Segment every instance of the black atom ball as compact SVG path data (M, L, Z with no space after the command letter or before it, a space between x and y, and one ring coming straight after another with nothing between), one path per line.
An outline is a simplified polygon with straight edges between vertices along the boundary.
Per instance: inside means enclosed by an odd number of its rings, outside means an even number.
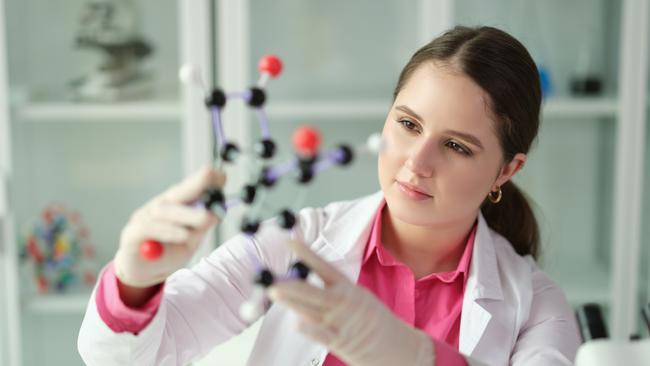
M306 184L310 182L313 179L314 175L311 165L302 165L299 167L298 178L298 182L301 184Z
M310 271L309 267L302 262L301 261L297 261L292 265L291 269L292 273L295 273L300 279L305 280L308 276L310 272Z
M346 165L350 163L353 159L354 157L352 149L349 146L345 145L340 145L339 147L339 151L341 155L338 157L337 162L340 165Z
M221 153L221 157L224 161L228 162L232 162L236 158L239 153L239 148L234 144L229 142L225 144L225 145L222 149Z
M249 105L253 107L260 107L264 105L266 98L265 93L263 90L259 88L254 87L250 89L251 96L248 102Z
M259 141L256 145L256 150L258 154L258 156L264 159L269 159L271 158L275 155L276 147L275 143L272 140L268 139L264 139Z
M258 230L261 222L253 220L251 221L244 219L241 225L241 231L248 235L254 235Z
M247 204L251 204L254 200L256 195L257 187L254 185L246 185L242 188L241 197L242 201Z
M274 276L273 275L268 269L264 269L257 274L255 281L255 283L259 284L265 287L269 287L273 284L274 280Z
M279 226L287 230L289 230L293 228L296 223L296 218L294 214L290 211L286 209L285 209L280 212L278 219L279 223Z
M223 205L225 200L224 196L221 190L217 188L211 188L202 194L201 201L206 209L211 210L215 204L219 205Z
M205 102L207 107L215 107L222 108L225 106L226 102L226 95L221 89L215 88L210 94L207 98Z

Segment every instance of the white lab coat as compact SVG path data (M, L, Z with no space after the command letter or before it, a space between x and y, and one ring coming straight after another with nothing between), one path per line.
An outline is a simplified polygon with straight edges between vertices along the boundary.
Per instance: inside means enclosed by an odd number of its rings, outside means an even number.
M473 359L487 365L571 365L580 341L574 316L560 288L541 272L531 257L521 257L515 253L508 241L488 227L483 217L479 215L477 233L463 303L460 328L459 351ZM163 299L158 311L151 323L137 336L130 333L115 333L101 320L95 305L94 293L90 300L79 334L78 347L83 360L89 365L184 365L208 353L212 348L244 330L249 325L239 317L238 308L251 294L253 269L246 248L251 248L245 237L239 236L226 242L192 268L177 271L166 282ZM324 208L302 210L299 215L300 229L306 242L317 253L355 282L360 271L362 254L370 232L373 217L382 199L382 192L353 201L332 203ZM321 365L328 352L325 347L302 336L296 330L297 316L282 306L272 305L266 314L249 360L248 365ZM289 234L272 224L263 225L254 242L254 254L275 273L285 273L295 258L285 244Z

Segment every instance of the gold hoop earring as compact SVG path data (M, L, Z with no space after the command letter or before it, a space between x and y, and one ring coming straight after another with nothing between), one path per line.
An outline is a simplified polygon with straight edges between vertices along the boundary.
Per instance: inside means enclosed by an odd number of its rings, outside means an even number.
M500 188L499 186L497 191L490 191L488 195L488 199L493 203L496 204L500 202L502 198L502 193L501 186Z

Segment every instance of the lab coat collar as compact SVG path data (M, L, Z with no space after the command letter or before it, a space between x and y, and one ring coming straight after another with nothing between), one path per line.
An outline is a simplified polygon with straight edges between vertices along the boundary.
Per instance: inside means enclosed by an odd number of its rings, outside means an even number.
M503 305L504 296L495 246L495 239L498 235L490 229L483 215L479 211L477 229L468 278L463 301L460 329L459 350L463 355L482 356L477 348L490 324L494 323L493 317ZM380 191L345 207L335 214L337 219L324 228L314 248L323 258L334 263L352 281L356 281L360 272L363 253L372 228L373 219L383 199L383 192Z
M459 352L479 358L487 355L476 354L478 344L483 338L489 325L494 322L493 317L503 305L504 296L495 247L494 235L482 214L478 214L478 225L470 268L469 277L465 289L462 308L459 341Z
M478 226L474 246L470 268L470 277L476 277L476 286L471 290L475 292L472 294L475 299L486 299L503 300L503 295L495 248L491 230L482 214L483 213L479 213L478 218ZM466 297L469 289L469 286L466 290Z
M313 248L324 259L335 263L351 281L356 281L360 270L363 253L371 232L374 215L383 199L383 192L379 191L341 209L343 211L335 213L337 219L321 230L320 239L321 245L315 244Z
M365 245L371 232L373 219L384 197L383 192L380 191L360 199L356 204L352 204L346 207L344 212L339 212L336 219L321 231L322 245L313 248L325 259L334 262L345 261L350 265L342 267L350 279L354 281L358 275ZM503 296L496 255L492 233L483 215L479 212L477 229L472 256L468 281L465 294L474 300L483 299L503 300Z

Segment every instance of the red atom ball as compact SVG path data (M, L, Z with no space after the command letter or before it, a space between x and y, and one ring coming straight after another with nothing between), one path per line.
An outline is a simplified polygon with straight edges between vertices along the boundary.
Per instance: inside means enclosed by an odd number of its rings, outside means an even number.
M146 240L141 244L140 249L140 253L142 257L146 260L151 261L156 260L162 256L163 251L163 247L161 243L153 240Z
M37 278L37 283L38 289L40 293L46 293L48 289L49 285L47 279L43 274L39 274Z
M274 55L266 55L261 58L258 64L258 70L262 73L266 73L270 74L273 78L277 77L282 71L283 65L281 59Z
M300 154L307 155L311 156L316 155L320 146L321 139L320 134L314 127L308 126L303 126L296 129L293 134L293 141L294 149Z

